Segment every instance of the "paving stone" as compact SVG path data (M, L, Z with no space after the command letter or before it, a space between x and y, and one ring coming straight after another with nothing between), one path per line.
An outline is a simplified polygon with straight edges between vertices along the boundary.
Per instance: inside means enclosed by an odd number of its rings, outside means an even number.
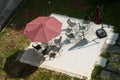
M107 64L106 68L107 70L115 72L116 70L116 68L110 64Z
M102 57L99 57L96 62L96 65L98 65L102 67L105 67L107 62L107 59Z
M105 76L103 75L107 76L110 76L112 74L110 73L112 72L104 71L105 70L101 71L101 76Z

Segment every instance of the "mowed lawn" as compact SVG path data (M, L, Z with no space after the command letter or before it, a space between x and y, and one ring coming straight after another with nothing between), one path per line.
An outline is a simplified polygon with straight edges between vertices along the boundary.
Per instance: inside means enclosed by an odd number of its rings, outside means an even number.
M71 77L67 75L60 73L44 69L39 69L35 67L31 66L27 64L21 63L18 60L19 53L20 54L24 52L24 48L28 46L30 42L24 35L23 32L26 24L30 21L39 16L48 16L52 13L54 13L71 16L71 17L82 18L82 16L87 15L91 16L91 20L94 20L95 8L96 5L93 0L91 2L88 0L76 0L78 1L70 0L48 0L25 0L25 3L21 9L7 27L1 32L0 33L0 80L21 80L19 79L28 80L79 80L81 79ZM120 8L119 4L120 2L119 0L117 1L113 1L110 3L104 5L103 11L104 11L109 23L110 24L115 26L115 32L119 32L120 34L120 15L119 17L120 12Z

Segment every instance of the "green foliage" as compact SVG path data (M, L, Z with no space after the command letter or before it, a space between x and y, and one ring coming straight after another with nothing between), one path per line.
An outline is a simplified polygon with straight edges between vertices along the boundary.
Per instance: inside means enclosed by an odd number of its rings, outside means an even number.
M103 68L99 66L95 66L92 72L91 76L91 80L100 80L100 79L99 75L101 71Z
M0 66L1 66L3 62L3 59L0 55Z
M99 55L106 58L110 57L109 56L109 53L107 52L103 52Z
M41 71L40 69L38 75L32 80L82 80L77 78L71 77L69 76L61 73L52 71L50 70L42 69Z
M111 52L107 53L109 52L103 52L101 55L101 56L106 58L110 61L106 64L112 67L112 70L106 68L103 70L108 70L106 71L111 72L111 76L100 76L98 75L100 74L95 75L98 76L100 77L101 80L119 80L120 79L120 76L118 77L119 79L117 79L116 75L119 75L120 73L120 53Z

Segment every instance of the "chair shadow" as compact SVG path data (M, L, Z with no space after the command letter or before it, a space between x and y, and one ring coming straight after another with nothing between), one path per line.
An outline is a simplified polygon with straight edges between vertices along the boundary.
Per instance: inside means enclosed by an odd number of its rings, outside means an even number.
M4 70L10 79L11 78L25 78L29 76L33 73L38 70L38 67L36 67L23 63L22 64L19 60L22 55L24 52L24 50L20 50L16 52L12 55L7 58L6 59L4 66Z

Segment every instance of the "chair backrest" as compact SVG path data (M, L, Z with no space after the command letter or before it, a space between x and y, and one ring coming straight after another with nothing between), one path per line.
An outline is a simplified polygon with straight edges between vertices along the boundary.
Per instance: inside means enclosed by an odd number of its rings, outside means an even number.
M42 54L44 55L48 55L52 48L53 47L49 46L45 48Z
M60 36L59 39L54 39L54 43L57 44L59 44L61 42L62 38L62 36Z
M72 29L68 27L66 30L67 33L69 33L73 30Z
M52 48L53 51L58 52L59 52L60 48L61 50L62 45L58 47L59 46L53 45Z
M35 43L31 45L33 46L32 47L36 49L37 50L41 49L42 48L40 44Z
M67 22L70 27L74 27L76 25L75 20L71 19L68 19Z
M72 33L68 34L65 35L70 39L73 38L75 38L74 34Z

